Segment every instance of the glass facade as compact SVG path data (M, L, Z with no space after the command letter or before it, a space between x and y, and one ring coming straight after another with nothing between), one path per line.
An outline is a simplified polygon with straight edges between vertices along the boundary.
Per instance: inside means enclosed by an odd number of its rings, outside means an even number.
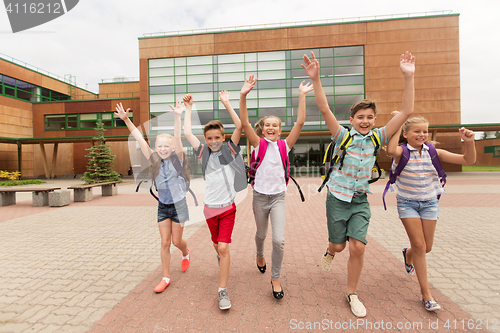
M98 119L102 120L104 128L115 128L126 127L125 123L112 112L103 112L99 113L69 114L44 115L45 129L46 131L55 130L73 130L92 129L96 128ZM133 112L129 110L129 117L133 122Z
M66 100L70 100L70 96L54 91L44 88L4 75L0 74L0 95L8 96L27 101L32 102L62 101Z
M247 104L250 121L253 124L263 116L272 115L278 116L282 121L283 132L290 131L296 121L298 102L298 87L303 80L310 82L309 78L301 66L304 54L310 55L312 50L320 63L322 84L331 109L340 123L348 123L351 105L365 97L364 46L350 46L313 49L292 50L156 59L149 59L149 82L150 130L153 135L166 131L173 132L173 119L169 105L174 105L176 99L181 99L187 93L191 93L194 98L193 117L193 132L202 136L202 128L209 120L218 119L223 123L227 133L231 133L234 126L228 113L219 99L218 93L223 90L229 90L231 103L237 114L239 107L239 93L245 79L254 74L258 79L256 86L247 96ZM330 136L300 137L290 153L291 172L297 176L318 175L322 172L322 160L326 146L330 143ZM302 131L329 130L323 120L312 91L306 98L306 121ZM200 174L201 170L191 148L186 144L186 150L194 174ZM245 138L240 142L242 156L247 156Z
M262 116L273 115L281 118L284 131L289 131L295 123L298 103L298 88L301 81L310 81L301 66L303 55L313 51L319 60L321 68L321 79L330 107L340 122L348 121L350 108L353 103L364 98L365 91L364 82L364 46L358 46L311 49L216 55L155 59L149 59L149 78L150 128L154 134L165 130L173 130L173 125L168 117L159 117L160 115L171 111L169 104L175 104L175 99L181 99L187 92L194 96L194 108L199 118L199 126L192 126L195 133L201 133L201 128L210 120L219 119L230 132L233 126L229 114L219 100L218 91L226 90L231 93L231 104L238 110L239 92L245 79L254 74L258 79L256 86L246 98L250 121L253 125ZM316 103L313 92L306 99L306 121L303 131L327 130Z

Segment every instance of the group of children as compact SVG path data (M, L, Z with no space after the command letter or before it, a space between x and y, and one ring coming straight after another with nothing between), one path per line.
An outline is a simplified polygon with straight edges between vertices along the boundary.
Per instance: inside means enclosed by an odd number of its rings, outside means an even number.
M161 239L161 259L164 277L154 291L161 292L169 285L170 247L171 242L183 252L182 271L188 270L191 258L186 241L182 239L183 227L189 216L185 196L189 173L188 163L181 143L181 116L185 109L184 134L200 160L205 181L204 213L219 262L220 284L218 295L220 309L229 309L231 304L227 290L230 262L229 246L236 216L235 196L238 191L247 188L247 178L238 144L243 130L254 150L249 164L253 190L253 209L256 227L256 264L259 271L264 274L267 267L264 255L264 246L270 219L272 230L271 282L273 297L283 299L285 292L279 281L284 254L285 207L285 193L289 177L288 154L296 142L305 123L306 105L306 94L314 89L318 107L337 147L349 137L350 142L343 152L337 148L337 154L343 153L342 164L334 163L326 185L328 189L326 204L328 235L328 246L321 260L322 270L329 271L336 253L343 251L349 241L348 275L346 293L347 301L355 317L364 317L367 311L357 294L357 285L362 272L367 231L371 215L367 197L372 168L378 153L373 140L374 135L379 138L380 144L387 145L388 154L393 158L392 171L404 158L404 168L395 181L398 212L409 238L411 247L403 249L405 268L410 275L416 272L421 288L423 305L430 311L440 309L439 305L433 298L428 287L425 254L431 250L439 208L437 200L443 189L429 152L433 149L441 161L459 164L473 164L475 160L474 134L465 128L460 129L460 136L465 142L465 154L457 154L434 148L428 142L428 122L423 118L408 118L413 113L415 60L409 51L401 55L400 66L405 83L401 110L393 112L393 117L384 127L374 129L377 111L374 101L364 100L352 105L350 117L351 130L341 126L330 109L321 83L319 62L311 51L311 59L305 54L303 68L313 83L300 83L297 120L285 140L281 140L281 120L274 116L264 117L257 122L254 130L249 122L246 100L247 95L255 86L257 79L252 76L246 79L240 92L239 106L241 120L231 106L228 92L224 91L219 94L221 101L228 111L235 126L229 141L225 142L224 127L220 121L212 120L204 126L204 144L192 133L191 116L194 98L188 94L172 108L174 115L174 136L162 134L157 136L154 152L148 145L142 135L128 118L128 110L117 104L116 114L124 121L141 148L142 153L149 160L151 176L159 192L158 221ZM400 131L406 143L399 146Z

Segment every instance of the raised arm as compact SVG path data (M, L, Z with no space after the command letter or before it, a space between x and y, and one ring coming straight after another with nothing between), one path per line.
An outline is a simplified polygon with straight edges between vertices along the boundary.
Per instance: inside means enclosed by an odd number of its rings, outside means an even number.
M304 64L301 65L311 79L314 87L315 92L315 96L318 107L322 114L324 120L332 135L336 134L340 126L336 118L333 114L329 107L325 92L323 90L320 78L320 65L313 52L311 52L312 60L306 55L303 56Z
M123 120L136 141L138 142L142 152L144 156L148 159L153 151L145 140L142 134L136 127L129 118L128 115L130 108L124 109L122 103L116 104L116 112L113 113L118 116L122 120Z
M239 102L241 123L243 129L250 143L254 148L258 146L260 142L260 138L254 131L249 121L247 108L246 97L248 94L254 87L257 81L256 77L255 80L252 74L248 79L246 79L242 88L240 92L240 98Z
M191 122L192 114L193 98L191 94L186 94L183 98L184 103L186 112L184 122L184 134L191 145L196 151L200 147L200 142L198 138L192 133L192 126Z
M297 116L297 120L295 124L286 139L287 144L290 149L294 146L299 136L303 126L305 122L306 110L306 94L314 89L312 84L308 83L304 85L305 81L302 81L299 87L299 102Z
M185 108L181 101L180 102L177 98L176 101L176 106L169 105L172 109L174 113L174 143L175 151L180 160L182 161L184 156L184 152L181 137L181 116L184 109Z
M242 131L242 125L240 120L238 116L232 107L229 100L230 94L228 91L223 91L218 93L221 101L230 115L233 122L235 126L235 130L233 132L231 137L231 141L236 145L238 146Z
M464 140L465 146L465 150L464 154L457 154L449 152L445 150L440 149L436 149L438 153L440 160L446 162L456 164L467 165L471 165L475 163L476 159L476 153L474 137L474 132L463 127L459 131L461 139Z
M403 151L401 147L399 145L399 139L402 128L401 130L401 126L393 135L390 139L387 145L387 152L390 157L394 158L396 164L398 164ZM393 117L397 115L400 111L393 111L391 114Z
M386 132L388 137L391 137L400 128L413 112L414 106L414 97L415 93L414 86L415 58L412 54L407 51L406 53L401 55L400 60L400 68L404 76L404 80L405 84L404 87L403 98L401 107L400 112L389 121L386 126Z

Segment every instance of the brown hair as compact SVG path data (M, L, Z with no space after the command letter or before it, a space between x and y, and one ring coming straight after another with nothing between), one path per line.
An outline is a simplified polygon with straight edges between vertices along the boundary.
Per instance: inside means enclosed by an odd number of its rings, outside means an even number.
M366 109L373 109L375 116L377 112L376 108L375 101L369 100L370 99L365 99L363 100L358 102L352 105L350 111L350 117L354 118L355 115L358 111Z
M269 118L274 118L278 120L280 129L281 129L281 119L275 116L266 116L262 118L255 124L255 133L261 138L265 137L264 136L262 132L262 130L264 126L265 121Z
M162 159L158 153L158 152L154 151L150 156L148 161L149 161L150 174L153 181L155 180L159 173L161 167ZM183 171L185 178L186 183L188 183L191 177L191 171L186 153L184 151L182 155L183 167ZM172 135L168 134L161 134L156 137L156 140L161 137L165 137L173 142L174 139ZM177 153L174 151L172 151L171 155ZM171 156L166 159L167 160L171 158Z
M210 120L204 127L204 135L205 135L207 131L214 129L220 130L221 131L221 135L224 137L225 132L222 123L218 120Z

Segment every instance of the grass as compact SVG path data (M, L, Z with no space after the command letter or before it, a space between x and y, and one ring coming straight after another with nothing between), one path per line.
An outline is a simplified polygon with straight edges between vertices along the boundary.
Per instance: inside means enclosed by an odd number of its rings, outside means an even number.
M40 184L45 183L47 182L37 179L33 179L31 180L22 180L4 181L0 182L0 186L6 187L9 186L28 185L29 184Z
M477 165L465 166L466 165L462 166L462 171L465 172L500 172L500 166L475 166Z

